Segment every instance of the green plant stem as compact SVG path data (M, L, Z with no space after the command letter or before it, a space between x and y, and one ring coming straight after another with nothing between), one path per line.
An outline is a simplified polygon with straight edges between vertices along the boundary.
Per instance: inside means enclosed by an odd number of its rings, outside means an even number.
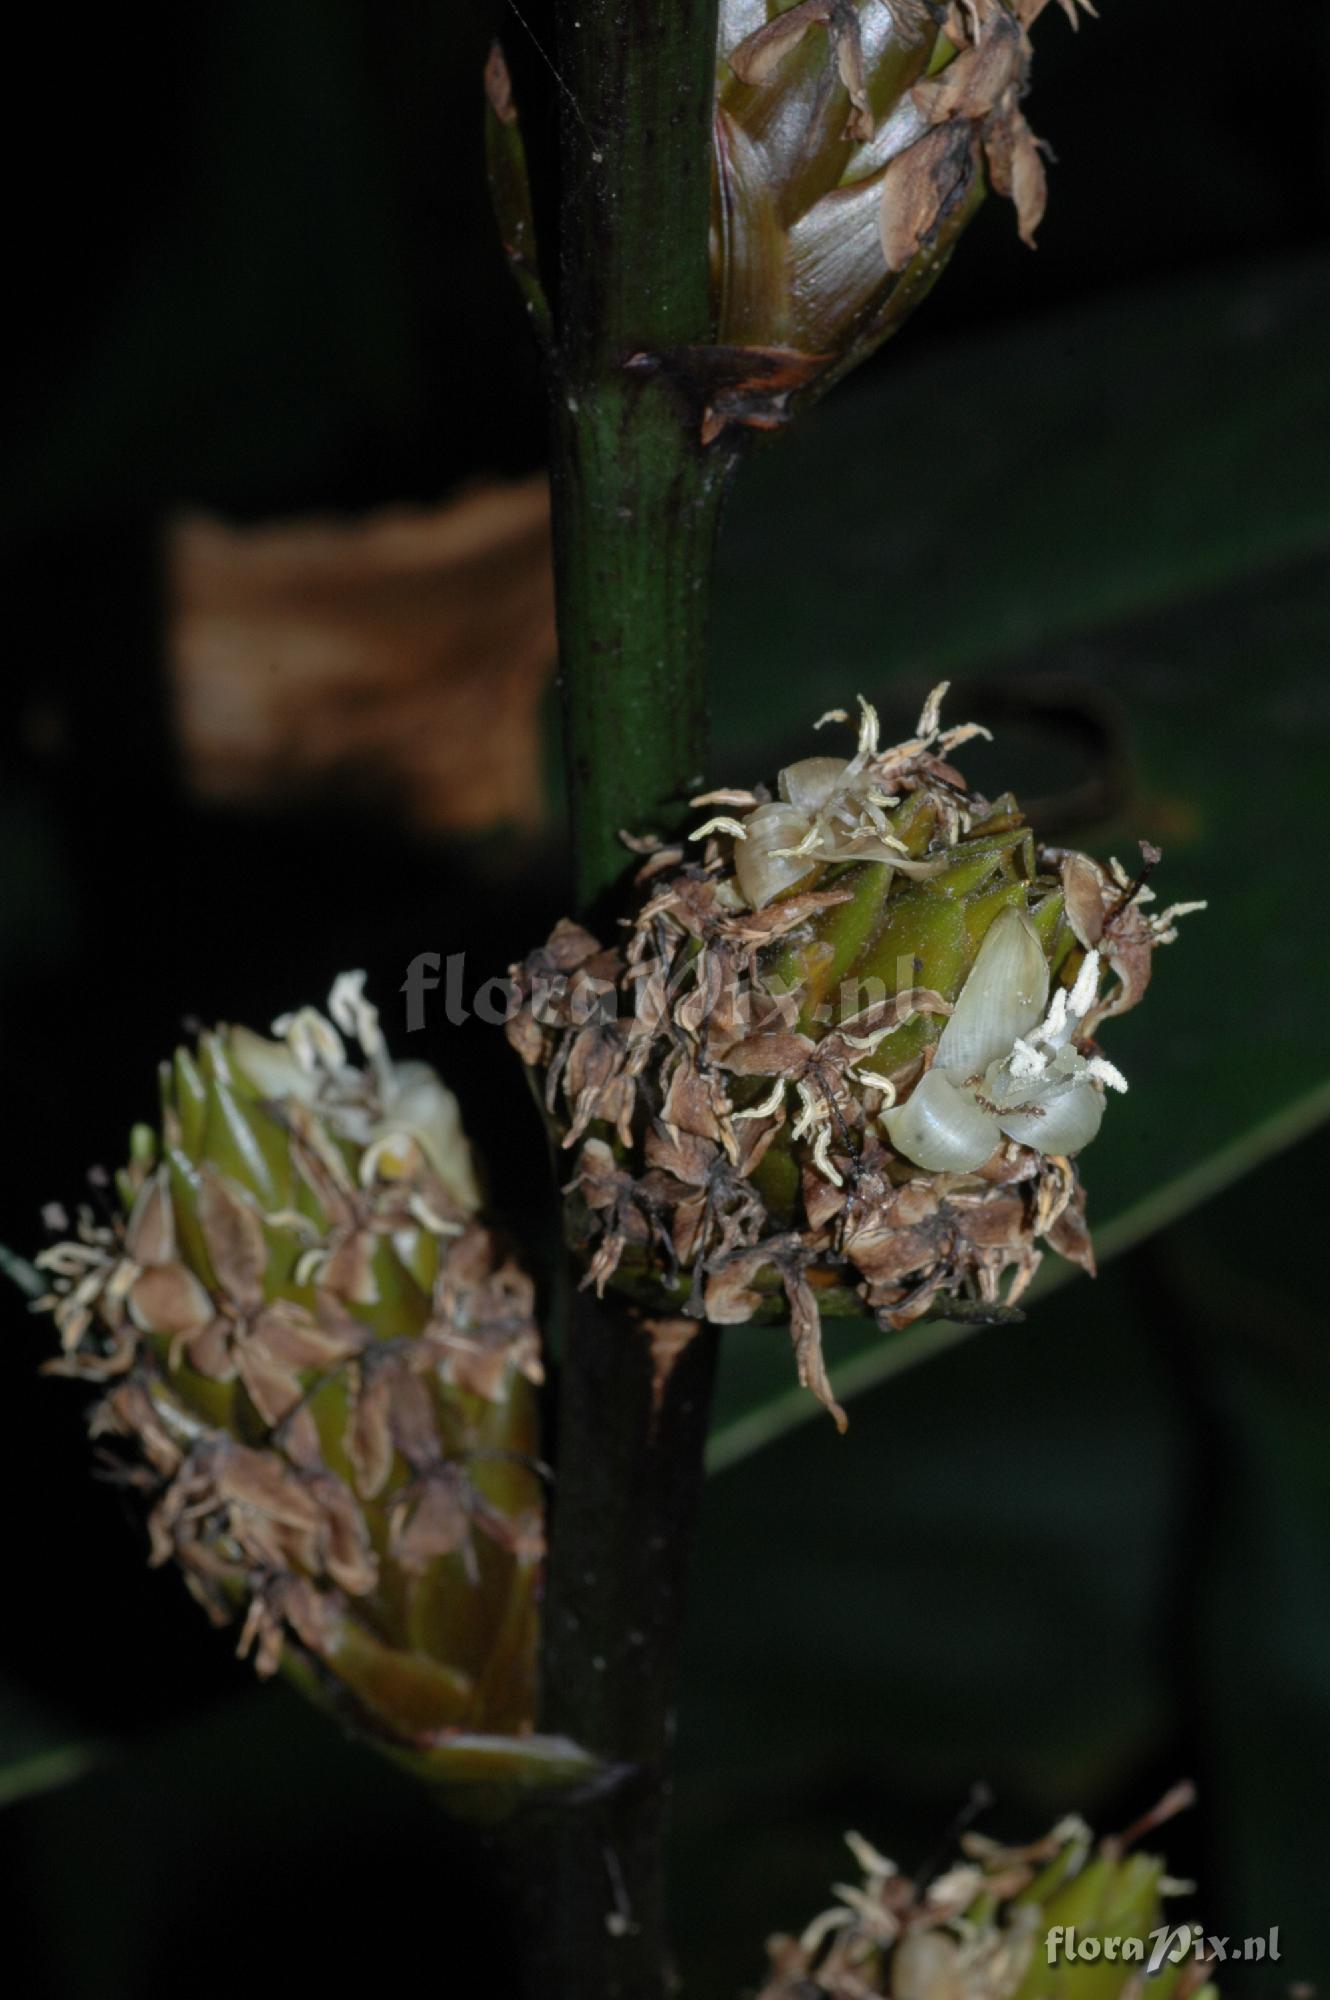
M707 633L713 551L731 452L701 445L699 414L656 358L711 338L708 250L716 0L556 0L562 98L556 352L553 363L553 487L557 600L567 765L578 905L589 913L621 879L629 862L620 831L673 831L705 772ZM540 1817L518 1834L531 1990L546 2000L658 2000L668 1986L663 1855L682 1598L702 1472L717 1337L699 1327L664 1383L656 1378L649 1329L633 1309L578 1292L566 1301L561 1355L550 1567L544 1622L543 1727L572 1735L617 1773L602 1797Z
M561 99L558 339L554 373L553 489L560 656L578 902L590 906L625 870L619 831L669 828L700 781L706 761L706 648L712 558L720 506L733 455L725 445L702 446L698 415L653 358L711 339L708 252L717 0L557 0Z
M706 694L700 667L706 658L711 566L728 462L707 465L691 442L681 438L682 411L670 386L660 379L641 383L609 380L577 391L556 415L555 536L566 761L578 904L590 911L632 864L620 833L672 833L704 778L707 753Z

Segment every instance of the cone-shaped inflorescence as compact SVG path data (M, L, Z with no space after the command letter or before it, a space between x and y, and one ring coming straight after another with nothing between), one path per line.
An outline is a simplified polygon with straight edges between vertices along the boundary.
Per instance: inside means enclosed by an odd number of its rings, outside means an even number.
M567 921L514 972L522 1002L507 1032L540 1081L547 1111L569 1160L568 1233L587 1261L587 1280L720 1324L789 1313L801 1380L835 1411L821 1359L820 1312L872 1312L887 1329L945 1310L1000 1317L1030 1282L1045 1244L1091 1270L1083 1195L1072 1157L1096 1135L1109 1091L1127 1087L1094 1041L1100 1023L1136 1004L1184 906L1150 915L1151 892L1117 865L1039 846L1010 794L990 801L970 791L949 757L976 728L940 729L940 688L929 698L912 741L881 749L875 711L865 703L854 757L810 756L782 770L774 792L725 790L694 802L721 809L682 845L647 852L622 942L608 947Z
M776 399L827 372L841 373L892 332L928 291L988 184L1014 201L1020 234L1031 245L1046 202L1042 152L1022 113L1031 55L1028 29L1049 0L803 0L773 9L762 0L721 0L715 135L714 266L722 346L766 350ZM733 395L727 413L741 421L761 422L760 376L753 376L749 406ZM1074 26L1079 0L1060 0Z
M914 1884L858 1835L847 1836L862 1882L837 1889L838 1902L795 1936L776 1936L768 1942L770 1974L759 2000L869 2000L876 1994L896 2000L1127 2000L1145 1987L1158 2000L1216 2000L1210 1964L1191 1927L1167 1915L1167 1896L1190 1885L1172 1883L1159 1856L1131 1851L1133 1834L1096 1843L1083 1821L1070 1817L1040 1841L1012 1848L972 1833L964 1836L956 1862L925 1884ZM1135 1832L1149 1829L1187 1800L1190 1788L1180 1787Z
M455 1098L423 1063L392 1064L358 974L335 985L328 1019L308 1008L275 1024L280 1041L221 1026L162 1067L161 1134L139 1126L118 1185L123 1215L107 1225L84 1210L73 1238L43 1253L64 1353L51 1369L107 1385L90 1426L149 1495L152 1560L178 1562L191 1590L218 1621L241 1618L241 1645L265 1675L283 1663L387 1744L458 1753L439 1775L513 1775L483 1742L531 1730L543 1513L533 1386L542 1376L531 1284L479 1218L480 1194Z
M624 355L627 368L669 372L698 410L705 443L735 424L764 430L786 423L798 398L815 395L875 349L925 297L989 187L1012 200L1021 237L1031 246L1046 203L1043 151L1021 112L1032 60L1029 30L1048 0L723 0L718 25L710 246L713 308L712 343L665 353ZM527 164L507 67L497 46L486 70L490 180L501 235L534 324L548 341L551 315L539 273ZM1057 0L1074 26L1090 0Z

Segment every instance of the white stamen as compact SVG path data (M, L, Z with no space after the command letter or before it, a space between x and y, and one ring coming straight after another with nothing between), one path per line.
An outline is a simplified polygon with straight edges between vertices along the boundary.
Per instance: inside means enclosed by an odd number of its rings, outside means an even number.
M843 1836L856 1861L866 1876L875 1876L886 1879L898 1873L896 1865L872 1846L862 1835L850 1830Z
M822 840L822 828L815 822L797 845L792 847L771 848L766 851L771 858L801 858L818 850Z
M801 1138L827 1115L825 1108L815 1094L811 1086L803 1079L795 1084L801 1107L799 1115L791 1129L790 1137L793 1141Z
M1187 915L1206 910L1209 904L1206 900L1176 903L1150 918L1150 924L1160 942L1173 942L1176 937L1176 920Z
M327 1262L328 1254L323 1248L318 1247L307 1250L296 1263L293 1274L293 1281L299 1287L316 1282L318 1275Z
M761 1103L738 1112L734 1114L734 1122L761 1118L773 1115L782 1102L785 1088L785 1080L777 1077L768 1095Z
M433 1234L440 1237L457 1237L465 1233L463 1224L442 1218L429 1204L423 1195L417 1192L409 1198L409 1210L416 1221Z
M943 680L934 686L928 695L917 722L916 735L927 742L937 735L939 724L941 704L950 688L950 680Z
M842 1028L838 1031L840 1039L848 1046L863 1051L866 1055L874 1052L884 1038L895 1029L896 1022L891 1022L865 1036L856 1036L848 1033Z
M742 824L734 819L724 815L716 815L689 835L689 841L696 842L719 830L741 841L747 841L748 835Z
M1084 1018L1094 1005L1098 990L1100 959L1098 950L1092 950L1086 955L1070 993L1069 1008L1078 1018Z
M893 1080L878 1073L855 1066L851 1073L859 1080L883 1094L884 1102L881 1108L885 1110L892 1108L897 1100L897 1089Z
M346 1064L345 1048L340 1036L330 1022L313 1007L306 1006L279 1016L272 1024L273 1033L285 1039L297 1064L309 1074L322 1067L331 1073L339 1072Z
M1128 1082L1117 1067L1106 1058L1097 1055L1089 1058L1086 1067L1088 1074L1109 1088L1121 1093L1126 1093L1128 1089Z
M813 1148L813 1163L837 1188L843 1186L843 1178L830 1159L829 1152L832 1136L831 1124L827 1122L820 1127Z
M1017 1037L1013 1045L1012 1053L1007 1066L1012 1079L1021 1080L1043 1075L1047 1068L1047 1055L1022 1038Z
M367 975L363 968L342 973L334 981L329 998L329 1011L333 1020L345 1035L352 1036L358 1041L367 1059L380 1075L389 1067L385 1040L380 1029L378 1009L367 999L364 990Z

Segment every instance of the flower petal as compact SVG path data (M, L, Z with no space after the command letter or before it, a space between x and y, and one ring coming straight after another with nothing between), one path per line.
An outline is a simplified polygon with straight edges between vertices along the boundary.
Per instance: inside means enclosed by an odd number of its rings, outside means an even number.
M1001 911L990 926L938 1044L936 1065L967 1075L981 1070L1010 1051L1016 1038L1027 1034L1043 1018L1048 996L1049 974L1044 952L1028 915L1009 907Z
M842 780L848 767L846 759L830 756L813 756L798 761L782 769L777 783L781 799L801 812L811 815L826 805Z
M1046 1154L1069 1154L1079 1151L1097 1135L1103 1116L1105 1098L1087 1076L1064 1084L1035 1088L1027 1101L1039 1106L1038 1112L1015 1111L999 1114L998 1123L1006 1136Z
M479 1209L481 1200L470 1149L462 1126L459 1102L428 1065L417 1062L396 1064L382 1119L371 1131L370 1140L403 1130L419 1141L445 1188L470 1212Z
M970 1172L985 1164L1000 1141L997 1121L977 1103L973 1092L959 1087L954 1079L936 1068L929 1070L905 1102L886 1111L882 1121L894 1148L911 1162L932 1172Z
M771 852L796 847L809 831L809 817L790 804L770 803L759 807L744 819L745 840L735 842L734 863L739 889L752 909L762 909L781 893L806 877L819 864L819 857L810 854L806 857Z
M287 1044L264 1037L243 1026L235 1026L229 1032L227 1040L228 1052L236 1068L267 1098L275 1100L290 1098L312 1105L317 1102L320 1080L316 1074L300 1066Z

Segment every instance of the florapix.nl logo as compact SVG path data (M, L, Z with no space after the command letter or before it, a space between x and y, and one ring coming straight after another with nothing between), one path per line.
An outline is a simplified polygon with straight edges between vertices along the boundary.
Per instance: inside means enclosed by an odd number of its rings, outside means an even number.
M1280 1961L1279 1926L1273 1926L1266 1933L1240 1938L1207 1933L1199 1922L1158 1926L1143 1937L1083 1932L1075 1926L1052 1925L1046 1935L1046 1959L1049 1964L1100 1962L1140 1964L1146 1976L1156 1974L1166 1965L1189 1959L1202 1963Z

